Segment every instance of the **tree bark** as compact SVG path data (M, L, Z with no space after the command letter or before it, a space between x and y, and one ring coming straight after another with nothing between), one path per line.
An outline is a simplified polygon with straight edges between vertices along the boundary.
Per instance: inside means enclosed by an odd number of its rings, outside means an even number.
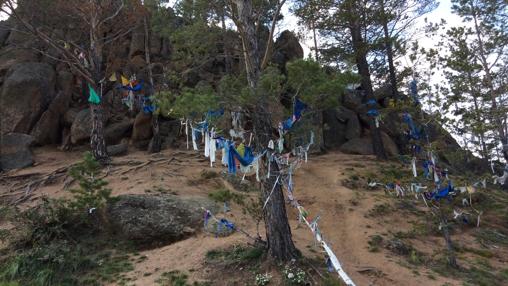
M106 145L103 134L104 134L103 121L103 109L101 104L96 105L94 104L90 104L92 120L92 130L90 138L90 142L93 156L99 163L104 164L109 163L110 159L108 154Z
M313 38L315 53L315 58L316 62L319 62L319 58L318 47L317 37L315 25L315 24L313 19L311 23L311 27L313 34Z
M155 109L152 115L152 130L153 136L151 140L151 144L149 144L150 147L148 151L150 153L157 153L161 151L161 140L159 124L159 117L158 113ZM152 70L151 64L150 53L150 40L149 29L148 25L147 16L143 18L144 29L145 35L145 59L147 66L148 71L148 75L151 86L150 91L155 89Z
M106 164L110 161L104 137L102 97L102 88L101 84L102 74L102 67L103 49L101 39L100 41L101 36L99 24L99 10L100 8L95 1L90 1L92 9L91 8L90 31L90 62L94 84L93 82L94 88L100 89L101 102L98 105L90 104L92 120L91 141L91 145L92 153L95 159L102 164Z
M451 239L449 231L447 219L446 218L442 211L443 210L439 210L439 215L443 237L444 237L447 249L447 257L448 265L453 268L457 269L458 265L456 259L455 253Z
M362 36L362 28L358 18L356 18L351 20L350 25L350 30L352 38L353 48L358 71L361 77L361 83L367 100L375 99L374 97L368 62L367 59L367 48ZM373 148L374 152L378 159L386 160L387 158L383 144L380 129L376 126L375 119L371 116L369 123L372 139Z
M258 81L261 71L259 52L259 48L255 31L255 22L253 17L252 4L252 0L234 0L237 12L235 21L241 36L243 45L245 60L248 83L253 96L257 96L258 98L253 114L253 122L257 145L267 147L272 135L272 123L271 116L267 108L267 99L265 95L261 95L256 94ZM284 196L281 185L277 183L263 213L268 244L268 252L271 258L280 261L290 261L298 256L298 252L292 240L292 236L286 212L285 205ZM267 199L271 191L277 180L276 176L271 176L263 181L262 186L263 198ZM270 167L274 174L277 174L278 167L275 162L270 162Z
M387 16L385 10L384 0L380 0L381 4L382 14L382 21L384 36L385 46L389 68L389 73L392 96L394 100L398 100L398 96L397 81L396 72L394 64L394 57L392 40L390 36L388 25L388 21Z

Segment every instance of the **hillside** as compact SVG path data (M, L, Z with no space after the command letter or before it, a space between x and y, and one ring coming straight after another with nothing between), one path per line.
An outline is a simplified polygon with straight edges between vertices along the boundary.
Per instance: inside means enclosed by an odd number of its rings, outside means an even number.
M506 213L506 203L498 208L485 209L480 228L456 225L453 231L452 239L458 250L458 263L464 270L473 266L476 272L470 270L454 274L442 269L444 241L433 225L422 201L415 201L413 194L400 199L379 189L370 189L365 184L366 177L376 174L381 178L386 170L399 170L404 173L408 167L395 162L378 163L370 156L357 156L334 152L316 156L311 156L309 162L303 165L295 175L295 196L307 210L311 217L319 215L320 230L348 273L357 285L463 285L503 285L506 281L506 261L508 245L503 217ZM190 237L168 245L142 250L130 250L127 254L133 265L120 270L108 285L168 285L170 278L185 273L190 281L209 282L213 285L254 285L255 275L267 271L273 274L271 286L281 283L280 268L263 260L236 261L226 255L222 260L215 260L211 254L230 250L235 247L246 247L252 241L241 233L237 232L227 237L217 237L200 229ZM221 175L222 167L210 168L201 155L193 151L171 149L149 157L142 152L134 152L126 156L115 158L111 166L102 171L115 196L127 194L146 194L157 196L166 193L175 194L179 197L206 197L211 193L225 187L237 194L256 196L251 192L246 193L236 190ZM81 157L81 152L65 153L46 147L35 150L36 166L5 174L1 178L4 200L9 193L9 186L17 181L16 176L26 182L77 162ZM307 259L307 266L311 285L325 285L320 275L326 274L326 267L321 248L315 242L312 234L306 226L298 223L296 210L287 205L293 237L298 248ZM28 199L19 205L21 209L38 204L43 196L53 198L70 196L69 192L63 189L66 179L61 177L33 191ZM255 223L252 217L242 213L242 206L232 203L230 212L216 216L225 217L250 234L255 234ZM482 190L482 196L504 202L508 199L507 194L492 190ZM203 175L214 171L218 176ZM3 228L13 227L4 221ZM178 274L168 275L172 270ZM149 160L155 161L148 165Z

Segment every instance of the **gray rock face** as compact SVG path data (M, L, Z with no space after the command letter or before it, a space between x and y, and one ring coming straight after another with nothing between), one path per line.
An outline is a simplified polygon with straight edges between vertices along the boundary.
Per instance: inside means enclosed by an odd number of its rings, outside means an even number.
M127 154L128 150L128 145L123 143L120 144L107 146L107 151L108 155L113 156L122 156Z
M55 73L52 67L43 63L23 63L14 66L10 69L6 77L0 97L0 114L3 114L0 118L0 133L5 134L10 132L23 133L28 134L54 97Z
M115 144L119 142L132 128L133 124L133 120L129 119L125 119L125 120L108 125L105 130L105 140L108 145L111 144Z
M92 128L92 121L91 112L89 108L82 110L77 114L71 127L71 144L78 144L83 142L89 138ZM105 124L109 118L109 113L103 110L103 123Z
M14 133L10 133L8 134L0 136L0 170L8 170L22 168L30 166L33 164L32 151L31 153L30 147L34 141L32 136L26 134Z
M367 137L362 137L360 138L355 138L351 140L348 141L340 147L340 151L341 151L348 154L367 155L374 155L371 138Z
M302 59L304 56L304 52L302 47L300 44L298 39L294 33L285 29L280 35L275 42L273 48L274 52L272 57L272 61L278 64L281 68L285 69L285 64L290 61L296 59Z
M90 109L84 109L77 114L71 127L71 140L72 144L76 144L82 142L90 137L90 133L92 128L91 115Z
M138 113L136 117L134 122L132 135L131 139L134 145L135 143L135 146L137 142L142 142L148 140L152 137L152 133L151 114L147 114L142 111Z
M325 147L333 149L339 147L348 140L360 137L362 130L357 114L355 112L343 107L340 107L335 109L327 110L323 112L323 122L325 125L324 133L323 134L325 143Z
M359 138L355 138L347 142L340 147L340 151L348 154L369 155L374 155L371 137L369 136ZM399 154L397 146L389 136L385 133L381 131L382 142L383 140L383 145L388 156L395 156Z
M117 197L119 199L108 206L108 217L114 228L124 237L128 239L144 245L154 245L175 242L191 235L201 228L203 223L203 211L201 207L214 211L218 210L216 204L209 200L204 198L182 198L172 195L125 195Z
M60 137L61 133L62 119L69 105L70 100L70 96L62 92L60 92L55 98L46 111L44 112L39 120L32 130L31 134L34 138L36 144L40 145L51 144L55 144L59 142Z

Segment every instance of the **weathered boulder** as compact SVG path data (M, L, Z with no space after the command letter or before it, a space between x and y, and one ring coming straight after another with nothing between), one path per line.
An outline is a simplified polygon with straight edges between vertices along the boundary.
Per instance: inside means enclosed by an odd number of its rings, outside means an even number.
M324 129L323 133L325 145L326 148L338 148L347 141L361 136L362 129L358 117L356 113L344 107L337 107L339 108L326 110L323 113L323 117Z
M12 67L18 64L26 62L37 62L39 58L35 51L27 49L22 49L10 46L8 46L0 50L0 77L3 77L8 71Z
M55 144L59 142L61 133L62 119L68 108L70 101L70 95L68 95L63 92L59 92L48 108L43 114L32 130L31 134L34 138L36 144L40 145L51 144Z
M78 108L69 108L64 114L62 120L62 122L65 126L70 127L71 127L77 116L80 111Z
M0 118L0 133L3 134L11 132L22 133L28 134L54 97L55 73L52 67L46 64L40 63L23 63L14 66L10 69L6 77L0 97L0 114L3 114Z
M348 154L369 155L374 155L371 136L367 134L366 136L350 140L344 144L340 147L340 151ZM381 132L382 142L383 140L383 145L388 156L395 156L399 154L399 151L396 144L393 141L385 132Z
M122 156L127 154L128 150L128 145L124 143L119 143L121 144L113 145L108 145L107 147L107 151L108 155L113 156Z
M92 121L91 112L89 108L82 110L77 114L75 119L71 127L71 140L72 144L78 144L83 142L89 138L93 126ZM103 124L107 123L108 117L108 112L103 112Z
M325 148L330 149L338 148L344 144L347 141L345 137L346 130L346 126L345 122L338 121L336 115L336 110L330 109L323 111L323 136L324 144Z
M355 138L346 142L340 147L340 151L344 153L350 154L365 155L372 155L374 154L373 149L371 138L367 137L362 137L360 138Z
M304 56L304 52L302 46L301 46L297 37L292 31L284 30L280 35L275 42L273 47L273 51L272 62L276 63L280 68L285 69L286 63L292 60L297 59L302 59Z
M359 109L362 105L362 101L364 96L362 91L361 90L351 89L346 89L343 95L342 96L342 100L341 102L343 106L347 108L356 112L358 112Z
M202 225L203 221L202 214L203 212L202 207L214 212L218 209L215 203L205 198L182 198L172 195L154 195L124 195L120 196L108 206L108 217L113 226L121 236L128 239L143 245L157 245L174 242L182 239L196 232Z
M144 56L140 55L137 55L133 57L132 58L129 62L129 64L128 64L132 71L136 73L140 71L147 66Z
M132 128L133 124L133 120L125 118L127 119L108 125L105 130L105 140L108 145L111 144L115 144L119 142Z
M11 30L7 21L0 21L0 47L2 47L6 41L9 36Z
M163 148L165 148L173 145L176 141L178 137L180 129L180 121L178 120L161 120L160 118L159 127L160 133L162 141Z
M145 34L144 27L142 24L138 24L137 26L132 32L131 42L130 43L129 58L131 58L138 55L144 55L145 49Z
M65 94L69 96L71 95L74 81L74 76L70 71L66 70L60 70L62 71L58 71L57 80L57 89L61 91Z
M0 170L8 170L22 168L30 166L34 163L33 158L30 148L33 142L33 137L29 135L25 134L17 133L11 133L4 135L0 135Z
M151 118L152 118L151 114L144 113L143 111L140 111L137 115L134 122L131 140L134 143L141 141L145 141L150 139L152 136L152 127Z

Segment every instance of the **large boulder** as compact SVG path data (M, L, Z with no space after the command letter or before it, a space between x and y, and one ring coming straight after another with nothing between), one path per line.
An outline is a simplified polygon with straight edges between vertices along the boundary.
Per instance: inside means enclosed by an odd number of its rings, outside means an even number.
M358 117L356 113L344 107L338 107L340 108L325 110L323 113L323 117L324 129L323 133L325 145L326 148L338 148L347 141L361 136L362 129Z
M11 46L7 46L0 50L0 77L3 77L8 71L12 67L18 64L26 62L38 62L39 57L35 51L28 49L24 49L18 48Z
M10 69L6 77L0 97L0 114L3 114L0 118L0 133L3 134L11 132L22 133L29 133L32 128L53 99L54 95L55 77L55 73L53 69L50 65L42 63L23 63L14 66Z
M341 121L337 120L336 114L336 110L332 109L327 110L323 111L323 136L324 144L325 148L330 149L338 148L342 145L347 141L345 137L346 129L346 123Z
M141 195L121 195L113 202L108 207L108 218L112 223L114 228L122 237L143 245L159 245L174 242L182 239L194 233L202 226L203 220L202 216L203 212L202 208L210 209L213 212L218 209L215 203L205 198L182 198L172 195Z
M93 126L91 112L89 108L82 110L76 115L75 119L72 124L71 129L71 144L78 144L83 142L88 139L89 139L91 131ZM103 111L103 125L107 122L109 113Z
M128 150L128 145L124 143L119 143L121 144L113 145L108 145L107 148L107 152L109 156L114 156L112 157L118 156L122 156L127 154Z
M178 137L180 129L180 121L178 120L164 120L160 119L159 126L160 133L162 140L163 147L168 147L173 145L176 141Z
M6 41L9 36L11 29L7 21L0 21L0 47L2 47Z
M340 147L340 151L348 154L369 155L374 155L374 152L370 135L366 136L352 139L347 142ZM397 156L399 153L397 146L389 136L385 133L381 131L381 135L386 154L389 156Z
M58 93L58 94L50 105L48 109L44 112L39 120L32 130L31 134L34 138L36 144L40 145L51 144L55 144L59 142L61 134L62 119L69 106L70 100L70 96L63 92Z
M0 136L0 170L8 170L22 168L30 166L34 163L32 155L30 148L33 142L33 137L29 135L25 134L15 133L11 133Z
M136 27L132 32L132 36L130 44L129 57L130 58L131 58L138 55L144 55L145 49L145 35L144 26L140 23L138 23Z
M374 154L373 149L372 142L371 138L367 137L363 137L359 138L355 138L346 142L340 147L340 151L344 153L350 154L365 155L372 155Z
M134 122L131 140L132 140L133 144L136 145L136 143L142 142L146 142L148 140L152 137L152 127L151 118L152 118L151 114L144 113L143 111L140 111L137 115Z
M133 124L133 120L125 118L127 119L108 125L105 130L105 140L107 144L108 145L115 144L119 142L132 128Z
M292 60L297 59L302 59L304 56L304 52L302 46L301 46L297 37L292 31L284 30L280 35L275 42L273 47L273 51L272 62L276 63L280 68L285 69L286 63Z
M66 70L60 70L59 72L58 70L57 81L57 89L61 91L65 94L70 96L71 95L74 82L74 76L70 71Z

